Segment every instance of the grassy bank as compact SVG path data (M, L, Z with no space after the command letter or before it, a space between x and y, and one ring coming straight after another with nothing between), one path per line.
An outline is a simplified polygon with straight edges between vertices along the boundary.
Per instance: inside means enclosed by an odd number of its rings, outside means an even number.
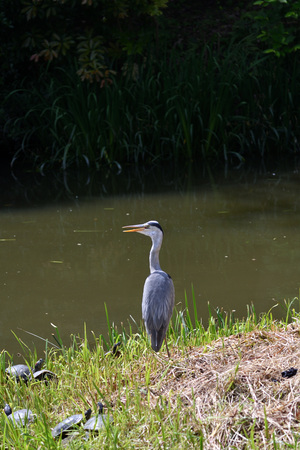
M74 338L72 347L53 350L46 346L45 352L46 366L57 374L57 381L52 381L47 385L42 382L16 384L13 380L6 380L4 370L8 363L8 356L4 351L1 356L1 377L0 396L3 404L10 403L14 410L29 406L36 416L35 422L24 431L10 426L3 412L0 418L0 438L3 448L81 448L85 449L100 448L207 448L211 449L228 448L296 448L300 438L300 392L299 375L289 378L283 378L281 372L297 365L299 361L300 327L300 317L293 308L293 304L288 304L284 321L274 321L271 312L257 318L253 308L249 308L247 317L243 320L235 320L232 315L226 315L218 311L213 314L209 312L208 328L203 328L195 307L192 315L188 310L176 313L168 337L171 359L167 359L164 347L159 354L154 354L143 331L136 333L122 329L118 330L108 322L108 335L95 338L95 342L89 344L86 336ZM59 422L69 415L84 411L91 407L94 413L99 399L105 406L105 411L114 420L98 434L87 440L83 429L79 428L72 440L54 442L50 430ZM105 349L118 341L122 342L118 353L114 355ZM32 365L39 356L29 353L26 358Z

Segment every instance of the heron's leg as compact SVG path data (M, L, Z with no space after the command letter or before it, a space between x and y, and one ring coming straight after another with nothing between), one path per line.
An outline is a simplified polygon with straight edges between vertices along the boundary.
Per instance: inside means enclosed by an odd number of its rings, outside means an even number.
M168 356L170 359L170 353L168 348L167 341L166 337L165 336L165 342Z

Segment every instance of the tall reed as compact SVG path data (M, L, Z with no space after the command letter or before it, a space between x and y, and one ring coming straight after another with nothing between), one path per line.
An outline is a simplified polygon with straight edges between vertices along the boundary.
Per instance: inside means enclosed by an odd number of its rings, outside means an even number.
M230 160L242 161L246 158L270 156L274 157L298 151L299 131L297 125L300 105L299 68L295 62L289 62L288 66L273 60L271 56L260 56L254 52L249 42L245 40L240 42L231 42L217 50L207 45L199 52L162 52L158 60L149 56L141 65L135 65L134 70L127 66L126 76L121 74L115 77L112 84L101 85L84 83L79 80L73 67L69 71L59 70L50 75L44 74L37 86L13 91L7 98L6 107L9 111L5 131L16 139L19 146L14 158L27 157L38 167L59 165L64 169L73 164L99 167L104 164L149 163L161 158L175 161L208 159L226 162Z

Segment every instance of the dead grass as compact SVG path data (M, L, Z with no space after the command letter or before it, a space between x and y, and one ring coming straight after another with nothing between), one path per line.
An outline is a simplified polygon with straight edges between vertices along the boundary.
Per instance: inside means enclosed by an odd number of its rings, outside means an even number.
M285 327L274 326L274 329L266 331L258 329L248 333L221 338L204 347L194 348L185 353L181 352L173 353L173 363L163 378L161 372L151 379L150 402L153 408L160 396L168 398L175 408L179 397L184 407L185 414L191 414L190 422L194 432L202 435L205 447L210 449L231 448L249 448L249 442L253 448L278 448L295 445L295 437L300 431L300 387L299 374L289 379L282 377L281 372L292 367L299 368L300 346L300 322L298 321Z

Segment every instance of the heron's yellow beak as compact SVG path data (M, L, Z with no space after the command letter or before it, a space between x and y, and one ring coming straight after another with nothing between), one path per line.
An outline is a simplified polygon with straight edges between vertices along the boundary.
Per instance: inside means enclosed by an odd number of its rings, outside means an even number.
M123 232L139 232L145 230L145 226L141 225L130 225L128 226L123 226L122 229L123 227ZM129 229L124 229L124 228L128 228Z

